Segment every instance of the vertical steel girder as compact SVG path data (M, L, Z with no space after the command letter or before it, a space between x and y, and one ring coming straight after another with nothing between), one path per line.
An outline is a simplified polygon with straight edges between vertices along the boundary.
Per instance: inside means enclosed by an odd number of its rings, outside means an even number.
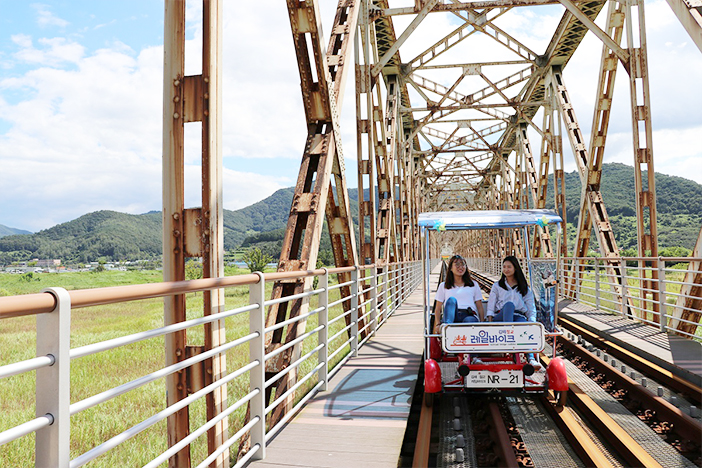
M357 142L359 229L359 256L362 264L372 264L376 258L374 237L376 229L376 202L374 174L375 144L372 125L375 108L373 90L376 80L371 75L371 67L376 51L375 32L370 23L367 0L362 0L358 23L359 27L355 41L356 104L357 132Z
M338 126L338 109L341 105L348 57L355 33L359 7L359 1L341 0L337 8L328 49L324 47L319 9L316 1L300 2L296 0L288 0L287 4L300 76L308 133L278 267L278 271L315 269L325 214L331 238L336 266L348 266L358 264L350 213L344 163ZM304 299L271 306L266 315L266 326L270 326L305 313L309 302ZM270 352L295 339L305 331L306 320L295 323L266 336L266 353ZM311 279L278 282L273 285L272 300L301 293L311 285ZM301 346L297 345L278 355L276 360L267 363L267 379L287 366L301 354ZM273 384L276 394L282 394L294 384L298 374L293 370ZM291 407L295 395L291 395L271 413L269 422L271 426L277 423ZM339 282L346 282L348 274L340 275ZM273 389L269 388L266 397L268 402Z
M377 228L375 242L376 260L381 265L397 259L396 223L395 222L394 171L397 146L397 133L399 85L396 74L386 77L387 94L385 118L380 105L376 108L374 118L375 122L372 126L375 132L374 137L376 145L375 157L377 178L378 198ZM376 86L376 92L380 103L381 91L380 86Z
M518 133L518 137L520 150L524 158L524 164L523 168L525 179L525 187L528 187L528 191L531 195L532 203L534 207L538 207L539 193L539 181L527 132L527 124L521 123ZM538 257L543 251L543 257L552 258L553 256L550 239L550 234L548 230L537 225L536 234L534 237L532 251L532 257ZM528 202L525 202L525 206L528 206Z
M645 25L644 4L642 0L631 0L625 4L626 20L626 30L628 49L628 61L625 65L629 75L633 140L637 218L638 252L639 257L658 257L657 216L653 151L651 115ZM654 269L646 269L644 263L639 261L639 274L641 279L650 278L644 281L641 296L642 302L646 302L648 291L654 290L658 280L658 271ZM658 291L650 293L652 300L645 309L652 310L654 321L658 322ZM632 11L632 5L637 11L636 19ZM644 171L647 171L646 180L644 180ZM643 142L639 135L644 134Z
M185 23L185 1L165 1L164 42L165 56L164 73L163 160L163 271L164 281L181 281L185 279L185 256L183 244L184 180L184 141L183 98ZM174 445L189 433L189 413L187 408L183 408L167 419L169 447ZM180 331L166 335L165 340L167 366L184 360L187 342L186 331ZM185 295L176 295L164 298L164 325L185 321ZM167 376L166 380L168 405L173 405L187 396L187 384L185 371ZM169 466L190 466L190 449L186 447L169 460Z
M184 76L185 44L185 0L167 0L165 4L164 41L165 54L164 75L163 176L163 261L164 282L185 280L185 259L189 257L202 257L204 277L223 277L223 221L221 127L222 24L221 19L222 0L203 0L203 44L202 75ZM184 209L184 125L189 122L202 122L202 208ZM201 373L191 368L167 377L167 405L172 405L203 386L226 375L226 356L219 355L205 361L202 370L203 382L193 377ZM169 334L166 338L166 365L173 364L193 355L219 346L225 342L224 320L205 325L205 347L188 346L185 331ZM189 408L186 407L168 418L168 445L172 446L189 434ZM185 295L164 298L164 321L166 325L184 321L186 306ZM227 386L223 385L206 397L207 418L211 419L226 408ZM208 431L208 453L212 453L228 439L228 419L224 418ZM218 314L224 310L224 290L214 290L204 293L204 315ZM190 467L190 449L188 445L169 460L169 466ZM212 465L219 467L228 466L228 451L224 451Z

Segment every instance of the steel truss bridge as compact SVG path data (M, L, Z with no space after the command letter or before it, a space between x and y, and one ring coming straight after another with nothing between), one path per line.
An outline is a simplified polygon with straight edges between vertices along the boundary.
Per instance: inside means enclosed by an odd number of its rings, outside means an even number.
M415 221L423 211L544 208L550 197L565 220L564 144L570 145L582 186L580 214L574 244L569 246L565 221L559 234L542 228L528 234L531 256L570 255L565 274L566 294L576 298L588 265L587 256L593 231L600 251L595 270L613 279L608 286L624 312L690 336L695 334L702 315L702 261L691 261L672 315L664 314L665 292L658 250L656 198L644 2L640 0L420 0L396 2L385 0L340 0L327 38L323 34L318 0L286 0L298 68L307 134L277 273L267 276L273 287L259 332L261 356L272 356L255 377L270 383L248 400L247 426L252 436L242 438L240 454L262 444L260 413L250 408L282 399L270 412L267 423L272 428L289 416L298 386L297 362L302 356L301 340L308 336L309 298L315 276L327 282L327 272L315 271L324 222L329 228L341 298L348 335L362 341L396 304L388 301L389 283L417 279L412 266L422 252ZM225 312L223 247L222 148L222 0L203 0L202 74L185 76L185 0L166 0L163 135L163 239L165 284L185 285L185 260L190 257L202 257L204 280L196 285L148 292L146 297L164 296L166 339L166 366L176 366L202 354L205 388L228 373L225 354L206 354L228 344L224 320L211 317ZM601 192L601 177L616 79L629 83L632 153L635 176L639 290L629 291L627 275ZM591 136L587 141L581 129L563 73L588 31L596 36L602 44ZM189 407L181 403L195 391L192 373L179 371L167 375L167 407L175 408L167 418L171 466L191 466L190 449L177 444L191 435ZM503 22L506 14L546 5L560 5L563 14L544 50L532 50ZM339 118L347 78L354 73L355 104L359 222L352 222ZM202 203L200 208L184 208L184 124L202 122ZM524 257L522 233L493 232L446 240L468 256L497 259L511 253ZM207 394L207 417L215 421L207 432L211 466L228 466L226 402L228 386L221 384ZM205 347L191 346L186 338L186 291L204 291ZM667 0L696 45L702 51L701 5L685 0ZM421 41L421 23L433 15L445 15L452 26L413 54L402 54L406 43ZM37 299L33 313L53 311L57 300ZM7 301L4 316L30 315L22 306ZM474 61L486 40L496 47L494 56ZM77 295L79 307L99 304L109 300ZM359 315L359 309L372 302L375 316ZM702 257L702 230L692 257ZM138 298L139 292L122 297L110 296L110 302ZM252 293L264 313L262 290ZM408 25L401 32L394 24L401 16ZM598 15L605 18L604 29L594 23ZM252 277L239 284L254 284L258 279ZM34 430L50 423L38 421Z

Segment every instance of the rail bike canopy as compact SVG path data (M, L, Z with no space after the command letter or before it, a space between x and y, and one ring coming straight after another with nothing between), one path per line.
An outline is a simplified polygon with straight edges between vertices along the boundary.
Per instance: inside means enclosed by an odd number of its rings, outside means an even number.
M507 229L536 225L544 227L549 224L559 223L563 221L559 215L550 210L540 209L529 209L525 210L493 210L434 212L421 213L418 217L418 226L425 229L438 231L451 230Z

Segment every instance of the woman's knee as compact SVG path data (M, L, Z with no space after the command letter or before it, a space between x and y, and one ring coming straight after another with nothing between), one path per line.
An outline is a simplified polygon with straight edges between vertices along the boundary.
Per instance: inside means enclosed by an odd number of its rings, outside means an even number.
M463 319L463 323L475 323L479 322L479 318L475 315L469 315Z

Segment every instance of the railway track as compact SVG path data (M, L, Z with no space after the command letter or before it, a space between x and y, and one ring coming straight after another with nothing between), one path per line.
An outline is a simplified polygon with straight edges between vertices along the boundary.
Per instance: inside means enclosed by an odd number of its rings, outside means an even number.
M699 388L636 356L634 360L625 351L563 320L559 323L577 335L558 337L556 345L556 353L567 361L569 380L568 402L565 407L559 406L554 395L548 394L535 399L443 395L431 408L421 405L413 459L399 466L474 467L497 466L537 467L550 465L549 457L559 456L563 461L557 466L632 467L702 467L702 424L681 408L699 405ZM547 453L538 441L545 431L529 427L528 419L538 419L544 427L552 423L557 429L552 435L554 445L561 444L562 454ZM658 394L671 394L674 390L688 405L675 405ZM493 280L473 272L475 280L488 292ZM646 386L646 378L666 386L663 393L657 383ZM639 380L626 373L635 369ZM542 356L543 363L548 366L549 358Z

